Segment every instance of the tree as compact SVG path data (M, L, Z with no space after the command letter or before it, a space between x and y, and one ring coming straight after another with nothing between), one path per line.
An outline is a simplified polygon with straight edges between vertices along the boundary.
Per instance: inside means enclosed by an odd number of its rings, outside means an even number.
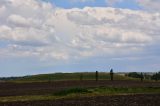
M110 76L112 82L113 80L113 76L114 72L113 74L113 69L110 70Z
M151 79L156 81L160 80L160 72L157 73L153 74L155 75L152 75Z

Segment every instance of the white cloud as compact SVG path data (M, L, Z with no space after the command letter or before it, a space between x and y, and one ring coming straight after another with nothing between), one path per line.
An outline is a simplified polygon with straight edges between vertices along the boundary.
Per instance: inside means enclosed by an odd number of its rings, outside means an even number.
M42 60L46 60L50 59L57 60L68 60L80 58L100 56L104 56L113 57L119 55L130 55L141 52L149 45L158 42L160 33L159 29L160 25L160 13L149 13L141 11L137 11L124 9L105 8L100 8L88 7L81 9L65 9L55 8L49 3L44 2L37 0L26 0L25 2L21 0L1 0L0 11L0 41L6 42L5 47L0 47L0 51L1 57L8 57L6 58L15 57L36 57Z
M159 7L160 3L160 0L147 0L141 1L143 0L137 0L137 2L138 2L140 6L144 7L144 9L154 12L160 12L160 5Z
M28 20L21 16L17 15L12 14L14 15L9 16L7 21L11 22L11 23L16 25L14 26L20 26L18 25L22 26L20 25L25 26L29 26L27 25L31 24Z

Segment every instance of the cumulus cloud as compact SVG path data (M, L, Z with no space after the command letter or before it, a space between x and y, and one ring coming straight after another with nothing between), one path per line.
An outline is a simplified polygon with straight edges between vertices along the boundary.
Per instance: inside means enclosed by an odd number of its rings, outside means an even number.
M159 38L160 30L159 32L160 24L160 14L154 13L149 13L141 11L137 11L124 9L119 9L103 7L103 8L88 7L81 9L65 9L53 7L50 3L45 2L38 0L26 0L25 2L21 0L0 0L0 41L6 42L3 47L0 47L0 51L1 57L36 57L42 60L46 60L50 59L57 60L67 60L83 58L89 57L104 56L113 57L119 55L131 55L137 53L143 52L146 48L154 43L158 42Z
M160 0L147 0L143 1L141 0L137 0L137 2L138 2L140 6L144 7L144 9L154 12L160 12L160 5L159 7L160 3Z

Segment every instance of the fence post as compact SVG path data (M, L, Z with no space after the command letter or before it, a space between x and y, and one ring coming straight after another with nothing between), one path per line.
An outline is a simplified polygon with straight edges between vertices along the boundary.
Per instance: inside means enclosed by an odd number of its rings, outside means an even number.
M141 74L141 82L143 82L144 77L142 71Z
M98 71L96 71L96 81L98 81Z

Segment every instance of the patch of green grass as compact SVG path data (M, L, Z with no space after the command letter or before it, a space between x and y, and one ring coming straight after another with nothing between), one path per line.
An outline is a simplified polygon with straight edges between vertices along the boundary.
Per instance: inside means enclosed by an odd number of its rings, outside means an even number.
M69 89L61 91L54 93L55 96L65 96L71 94L83 94L90 93L92 92L85 88L72 88L70 89Z
M135 88L119 87L120 88L116 87L96 87L94 88L72 88L60 91L59 92L48 95L38 95L22 96L16 96L4 97L0 97L0 102L6 102L23 101L29 101L46 100L53 100L65 98L73 98L83 97L100 96L104 96L108 95L106 96L113 95L121 95L126 94L124 95L135 94L144 94L153 93L160 94L160 87L141 87Z
M94 88L74 88L63 90L53 94L55 96L64 96L76 94L88 94L86 95L95 94L99 94L97 95L106 94L112 95L115 94L131 94L129 93L133 94L136 93L134 94L139 93L160 93L160 87L139 87L135 88L134 86L134 88L128 87L130 88L124 87L98 87Z
M105 94L118 94L127 93L125 94L130 93L160 93L160 87L143 87L139 88L141 87L134 88L120 87L121 88L115 87L100 87L96 88L93 88L89 90L95 93L102 94L102 93Z
M29 96L16 96L4 97L0 97L0 102L11 102L22 101L20 102L26 101L30 101L43 100L53 100L57 98L57 97L52 96L48 95L33 95Z

